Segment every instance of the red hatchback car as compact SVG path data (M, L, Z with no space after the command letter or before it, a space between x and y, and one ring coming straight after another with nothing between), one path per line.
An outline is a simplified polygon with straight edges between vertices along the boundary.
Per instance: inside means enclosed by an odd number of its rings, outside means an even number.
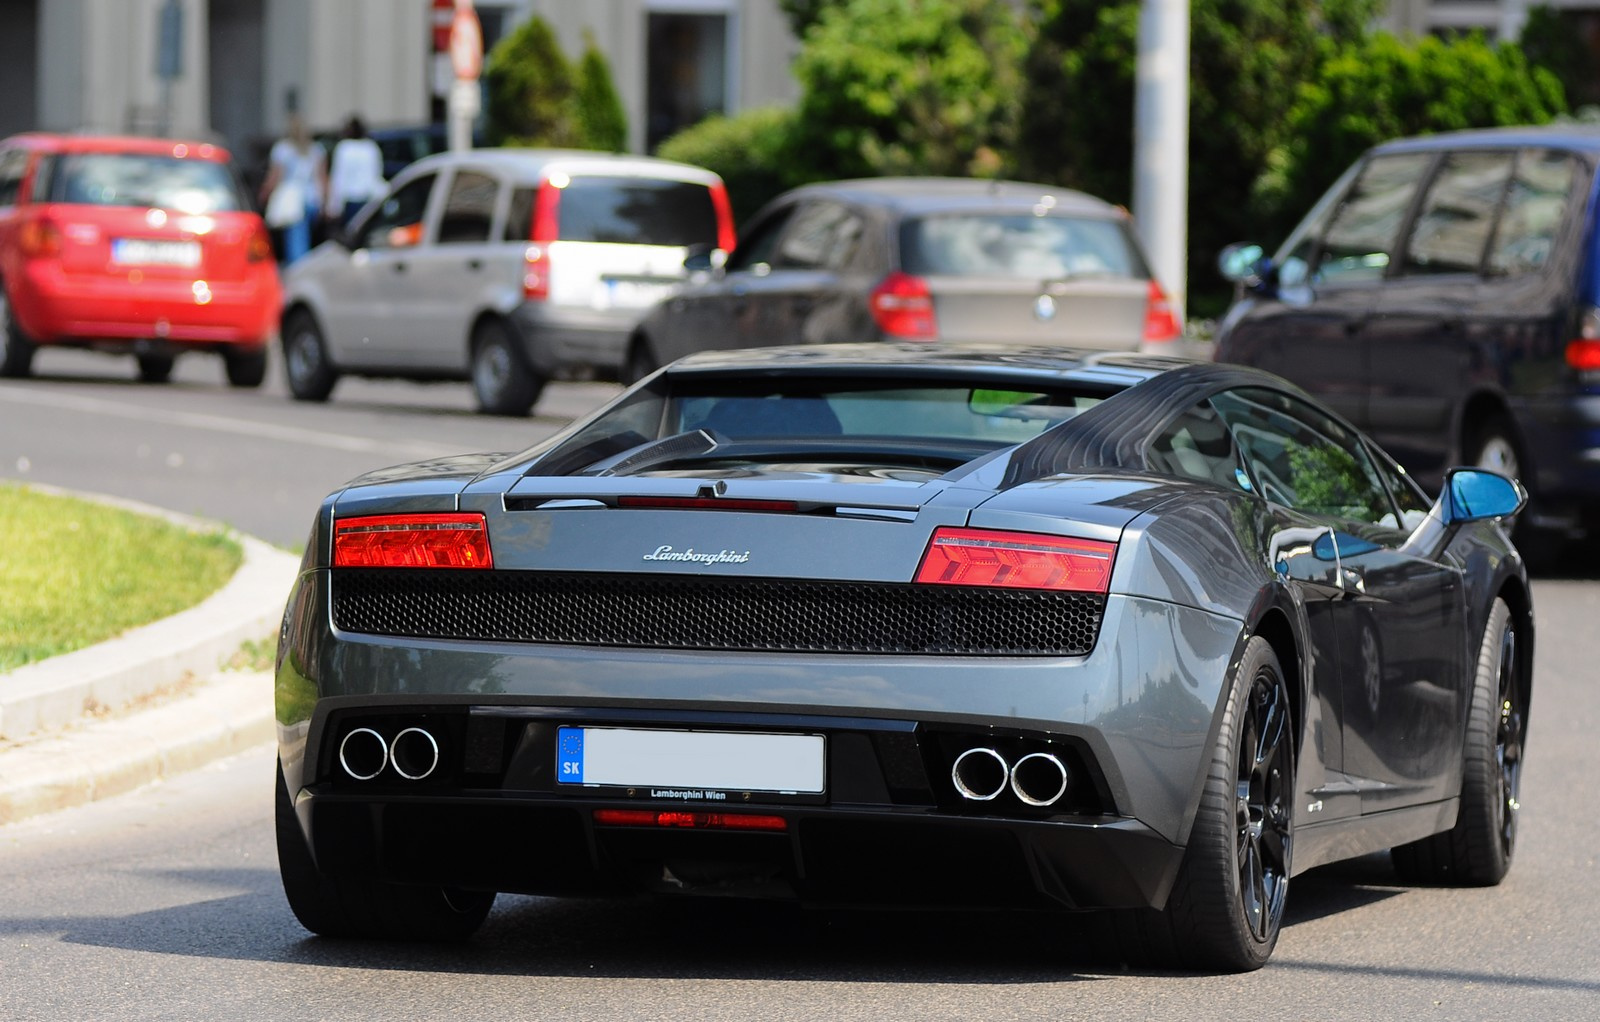
M176 355L193 350L221 354L230 385L259 387L265 375L268 346L276 331L281 289L267 229L245 195L225 149L208 143L163 139L27 133L0 141L0 377L29 376L37 348L55 344L136 356L140 380L159 383L169 378Z

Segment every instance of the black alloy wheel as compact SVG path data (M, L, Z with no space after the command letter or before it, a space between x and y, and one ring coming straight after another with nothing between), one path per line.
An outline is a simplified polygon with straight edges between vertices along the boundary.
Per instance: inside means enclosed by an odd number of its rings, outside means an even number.
M159 384L169 382L175 363L175 357L171 355L155 354L141 354L136 356L139 381L144 383Z
M321 329L310 312L303 308L296 308L285 317L281 329L281 342L284 358L286 380L292 396L297 400L315 402L326 401L338 380L338 373L331 361Z

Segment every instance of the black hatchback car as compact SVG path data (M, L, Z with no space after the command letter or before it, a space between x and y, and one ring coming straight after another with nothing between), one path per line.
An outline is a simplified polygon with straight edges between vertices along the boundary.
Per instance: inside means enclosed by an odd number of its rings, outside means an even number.
M1437 491L1446 467L1465 462L1520 478L1533 496L1524 524L1576 537L1600 525L1600 263L1596 250L1596 165L1600 158L1600 130L1571 126L1480 130L1393 141L1371 149L1330 188L1270 260L1255 246L1230 246L1221 256L1223 273L1244 287L1219 329L1215 358L1264 368L1304 386L1378 440L1430 490Z
M624 376L631 381L684 355L700 350L872 340L1055 344L1118 350L1165 350L1182 332L1165 294L1153 278L1125 210L1086 194L1039 184L991 180L914 177L828 182L785 192L756 214L723 267L701 255L700 278L652 309L633 334Z

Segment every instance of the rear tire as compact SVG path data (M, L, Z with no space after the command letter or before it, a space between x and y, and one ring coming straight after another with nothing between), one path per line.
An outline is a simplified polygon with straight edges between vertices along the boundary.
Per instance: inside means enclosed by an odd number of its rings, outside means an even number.
M138 377L141 382L149 384L163 384L169 381L175 362L175 356L155 354L153 355L136 355Z
M1466 446L1466 462L1476 467L1496 472L1511 478L1520 480L1524 467L1515 431L1509 419L1502 414L1495 414L1479 425L1473 430Z
M655 372L659 365L653 354L647 336L639 335L634 338L630 344L620 375L620 382L626 385L631 385Z
M304 840L279 762L276 771L276 836L281 879L290 908L305 928L321 936L429 941L459 941L471 936L487 917L495 899L494 892L454 891L442 888L399 885L361 879L334 879L319 873Z
M259 349L231 351L225 352L223 357L226 376L230 386L237 388L258 388L264 382L267 370L268 356L267 349L263 347Z
M1295 734L1289 688L1273 648L1261 637L1250 638L1234 678L1182 865L1164 909L1127 911L1113 915L1114 935L1125 957L1134 962L1172 968L1248 971L1260 968L1270 958L1280 931L1292 867L1292 800L1295 783Z
M1391 856L1397 872L1407 881L1475 886L1496 886L1507 873L1515 850L1521 770L1525 742L1526 710L1519 682L1516 627L1507 604L1498 598L1492 607L1481 643L1464 743L1462 787L1457 821L1452 830L1392 849Z
M528 416L546 382L532 370L505 322L489 319L479 324L472 337L471 374L473 387L479 410L486 414L519 417Z
M32 374L32 361L37 348L20 327L2 286L0 286L0 377L13 378L25 378Z
M281 338L287 383L292 396L301 401L322 402L327 400L338 380L339 374L330 357L322 331L311 313L302 307L289 312L282 325Z

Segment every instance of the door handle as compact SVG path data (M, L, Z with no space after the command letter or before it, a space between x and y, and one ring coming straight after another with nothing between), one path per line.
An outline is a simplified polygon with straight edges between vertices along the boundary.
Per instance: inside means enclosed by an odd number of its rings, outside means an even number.
M407 264L400 262L396 262L392 264L392 271L397 274L405 273L407 270Z
M477 271L482 269L483 263L481 259L473 258L466 261L466 268L470 271Z

